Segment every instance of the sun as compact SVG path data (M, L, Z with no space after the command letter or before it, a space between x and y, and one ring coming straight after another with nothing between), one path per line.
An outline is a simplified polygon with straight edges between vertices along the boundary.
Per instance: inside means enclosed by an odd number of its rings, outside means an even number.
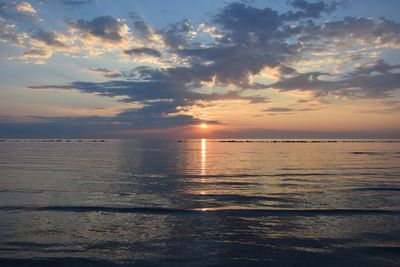
M208 128L208 125L205 123L201 123L200 126L203 130L204 129Z

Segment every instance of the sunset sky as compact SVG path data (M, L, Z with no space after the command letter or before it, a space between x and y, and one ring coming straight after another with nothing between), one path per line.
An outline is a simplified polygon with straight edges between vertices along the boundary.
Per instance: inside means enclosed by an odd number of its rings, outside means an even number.
M377 137L392 138L400 136L400 0L313 1L295 0L233 1L95 0L0 1L0 138L31 138L86 137L119 138L157 136L187 138L204 137L234 138L339 137Z

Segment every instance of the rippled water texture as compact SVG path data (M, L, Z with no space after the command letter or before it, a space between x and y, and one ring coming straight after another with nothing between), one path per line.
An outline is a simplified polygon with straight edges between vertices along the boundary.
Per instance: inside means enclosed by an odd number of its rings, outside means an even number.
M371 143L291 143L223 142L202 139L183 142L165 141L49 142L0 141L0 266L99 266L129 265L202 266L208 265L289 266L400 266L400 143L375 142Z

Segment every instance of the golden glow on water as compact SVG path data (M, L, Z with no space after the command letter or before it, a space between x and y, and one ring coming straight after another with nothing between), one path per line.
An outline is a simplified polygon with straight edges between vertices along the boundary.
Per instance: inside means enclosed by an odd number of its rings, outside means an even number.
M203 138L201 140L201 171L201 175L206 175L206 140L207 139Z

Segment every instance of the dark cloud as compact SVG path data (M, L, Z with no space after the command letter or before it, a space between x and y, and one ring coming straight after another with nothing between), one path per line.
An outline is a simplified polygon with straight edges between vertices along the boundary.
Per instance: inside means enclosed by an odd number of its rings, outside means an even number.
M224 8L214 19L214 22L220 26L225 31L225 35L221 40L222 42L248 45L260 43L265 44L272 39L279 37L280 33L277 29L283 24L279 14L275 11L267 7L262 9L246 5L242 3L231 3Z
M294 109L285 107L270 107L272 108L265 109L262 111L269 112L290 112L294 111Z
M185 126L200 123L200 120L194 118L188 115L180 115L168 117L161 116L155 113L131 110L112 117L100 117L96 116L82 117L60 117L56 118L46 117L35 118L36 122L23 122L19 123L11 122L0 122L0 138L24 138L29 137L52 138L66 138L99 137L103 138L108 136L111 137L117 132L131 131L147 129L153 129L172 128ZM207 121L207 123L215 123L212 121Z
M267 66L274 67L279 65L277 58L275 57L280 55L278 54L274 55L268 51L262 51L253 49L249 49L239 46L216 46L216 47L192 49L186 49L178 50L177 53L180 57L185 58L191 62L191 70L186 72L192 75L194 80L198 79L208 81L215 77L216 81L222 84L234 84L243 88L249 88L253 86L249 84L249 75L253 75L258 73Z
M301 90L305 91L310 90L314 91L320 94L330 86L335 86L336 82L321 80L319 77L323 75L329 75L328 73L314 72L305 73L297 74L291 77L283 79L269 86L271 87L281 89L282 91Z
M209 81L214 78L216 82L223 85L230 84L235 84L239 89L248 88L258 88L259 84L250 84L248 76L258 74L266 67L271 67L276 68L283 73L293 73L295 70L285 65L289 58L297 54L298 44L291 44L286 41L288 35L280 29L283 23L278 13L269 8L260 9L246 5L242 3L231 3L222 9L220 13L212 19L218 29L220 36L216 39L216 43L211 46L201 47L194 45L190 45L189 41L184 35L180 35L170 46L174 48L173 52L191 64L190 74L194 81L199 80ZM190 24L186 23L178 32L190 32ZM173 36L177 36L174 30Z
M110 70L105 68L90 68L89 70L100 74L105 77L109 78L113 78L124 77L123 72L119 71Z
M140 109L134 110L129 110L124 112L113 118L115 121L119 122L123 125L128 126L127 128L132 129L162 128L180 127L183 126L198 124L201 120L197 119L190 115L179 115L169 116L167 112L175 109L175 105L167 102L159 102L148 105ZM210 123L217 123L212 121L207 122Z
M176 107L180 106L183 107L194 105L196 101L237 100L246 100L255 103L265 101L265 98L258 96L242 96L237 92L231 92L218 94L216 93L209 94L196 92L192 90L186 84L179 81L175 81L169 78L158 80L114 80L101 83L83 82L75 82L70 85L66 85L60 86L56 85L34 86L30 86L31 89L58 89L69 90L74 89L86 93L91 93L111 97L122 96L126 98L122 101L129 102L137 102L147 104L158 101L167 101ZM166 112L171 113L171 109Z
M261 110L264 112L270 113L267 115L274 116L279 114L283 114L288 115L300 112L313 111L317 110L318 109L306 108L298 109L286 107L272 107L267 109Z
M146 44L152 42L152 38L155 34L153 30L138 14L134 12L129 12L129 16L133 21L133 25L132 30L134 37L142 41Z
M343 5L345 2L343 1L339 2L335 1L330 3L327 3L323 1L314 2L310 2L303 0L294 0L288 2L293 7L302 10L296 12L290 11L282 15L283 19L288 20L296 20L304 18L311 18L316 19L320 18L323 13L330 14L336 10L339 5Z
M41 42L48 46L52 47L63 48L67 48L67 45L63 42L59 40L59 38L58 34L54 32L51 32L39 30L35 32L31 35L32 39L33 39Z
M96 37L104 41L114 43L118 43L122 42L125 38L123 31L124 29L124 24L117 19L111 16L101 16L97 17L90 21L88 21L81 19L76 22L72 21L71 20L67 21L68 26L78 31L85 37L92 37L90 36Z
M267 101L264 97L258 96L242 96L239 92L234 91L223 93L202 93L194 90L193 83L195 78L191 68L186 68L154 69L146 67L142 67L133 70L128 73L120 74L129 80L113 80L101 83L85 82L75 82L69 85L57 86L58 85L31 86L32 89L50 89L77 90L84 93L88 93L111 97L124 97L121 101L142 104L143 108L122 113L112 119L118 119L119 124L130 121L144 126L150 123L157 123L157 127L168 127L182 125L190 125L198 122L199 120L189 115L180 114L181 111L185 111L190 107L198 104L200 102L210 102L221 100L242 100L251 103L258 103ZM91 69L108 75L113 72L105 69Z
M188 42L191 38L190 34L193 29L191 21L187 19L185 19L181 21L173 24L166 28L158 32L163 38L164 41L167 46L172 49L175 49L188 47Z
M148 24L143 21L135 21L133 27L133 31L136 37L146 42L148 42L153 34L151 28Z
M4 119L0 118L0 138L10 137L12 138L25 137L58 138L64 137L68 138L99 137L115 136L115 132L121 132L142 130L149 129L161 129L181 127L197 124L204 122L211 124L217 124L217 121L205 120L201 120L189 115L180 114L168 115L167 112L175 110L175 105L167 101L161 101L144 105L143 108L127 110L111 117L94 116L80 117L27 117L27 122L16 123L11 119Z
M91 71L103 73L110 73L114 71L104 68L90 68Z
M301 103L306 103L310 102L310 100L304 99L300 99L296 102Z
M161 53L158 50L144 47L140 47L142 48L135 48L127 50L124 50L124 53L128 55L137 55L141 56L145 55L153 57L161 57Z
M392 20L383 17L376 21L370 18L356 17L346 17L342 20L326 22L321 25L317 25L311 22L310 22L286 29L287 32L293 35L298 35L300 41L310 43L311 46L308 48L314 49L316 45L311 45L320 42L334 44L342 45L346 44L351 46L355 44L367 44L370 46L400 47L400 24Z
M76 8L74 7L78 8L84 5L93 3L95 1L91 0L61 0L62 4L67 5L65 6Z
M312 91L317 96L324 96L329 94L349 97L368 98L388 97L392 93L400 88L400 65L390 65L380 60L371 64L357 68L353 71L338 77L332 77L329 73L314 72L298 74L292 77L281 80L269 86L283 91L299 90L306 91ZM320 78L325 76L325 80Z
M361 66L356 68L349 76L372 76L370 75L377 76L389 73L395 74L396 70L399 75L400 68L400 64L392 65L385 63L384 60L378 60L373 63Z

